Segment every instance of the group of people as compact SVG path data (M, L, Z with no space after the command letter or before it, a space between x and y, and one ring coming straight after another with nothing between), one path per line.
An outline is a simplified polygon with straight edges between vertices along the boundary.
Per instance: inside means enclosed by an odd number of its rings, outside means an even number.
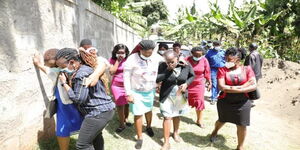
M260 70L262 59L257 51L257 45L253 42L249 47L251 53L246 57L246 49L232 47L226 50L221 50L221 42L215 40L210 50L200 46L192 48L191 56L185 57L180 52L181 44L173 43L173 49L169 50L168 45L161 43L156 54L154 50L157 44L150 40L143 40L130 52L125 44L115 44L110 60L97 56L98 50L92 46L91 40L85 39L80 42L79 49L68 48L47 50L44 54L44 65L40 54L33 57L34 64L49 76L53 83L54 94L57 101L57 112L56 135L61 150L67 150L71 133L79 130L79 134L76 148L87 150L91 149L100 150L104 149L104 143L102 131L113 117L116 107L120 126L115 130L118 134L133 124L128 121L129 110L134 116L134 124L137 136L135 149L141 149L143 144L143 114L146 119L146 133L151 137L155 136L151 127L152 119L152 110L156 93L159 93L159 101L161 114L164 118L163 125L164 143L161 149L165 150L170 149L169 139L170 135L171 123L173 119L173 132L172 136L177 143L182 141L179 132L180 117L186 113L190 106L195 108L197 116L196 123L200 128L204 128L203 117L203 112L205 108L204 97L205 89L212 91L211 104L217 103L218 114L219 118L215 124L215 128L210 137L211 142L215 142L219 130L227 121L237 125L238 144L237 149L243 149L244 140L246 135L246 126L250 126L250 115L251 105L247 93L255 90L257 80L262 77ZM110 72L111 80L106 76L106 72ZM240 63L245 58L245 64L250 66L245 66Z

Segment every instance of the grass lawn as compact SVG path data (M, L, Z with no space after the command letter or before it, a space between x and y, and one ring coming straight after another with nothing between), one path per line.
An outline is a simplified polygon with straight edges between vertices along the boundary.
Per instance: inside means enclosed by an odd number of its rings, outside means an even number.
M181 143L176 143L171 137L171 150L193 150L197 149L210 150L219 149L226 150L235 149L237 144L236 131L235 125L231 124L226 124L221 130L218 137L218 140L213 144L209 142L209 136L214 127L214 123L217 118L217 114L216 105L211 106L209 103L206 103L205 115L204 119L205 125L205 129L202 129L195 125L194 120L195 122L196 115L194 109L190 109L189 113L182 117L181 116L180 129L180 135L183 140ZM105 150L134 149L135 140L136 138L135 131L134 127L127 127L124 131L118 134L114 131L118 127L118 123L117 116L115 115L103 132L104 137L105 141ZM142 149L147 150L159 150L163 142L162 117L160 113L158 105L155 105L153 112L153 120L152 124L155 135L152 139L144 133L144 143ZM55 138L38 143L37 150L59 150L57 142ZM71 138L70 150L75 150L75 146L77 135L73 135ZM246 149L256 149L246 144ZM134 116L130 115L129 119L133 124L133 117Z

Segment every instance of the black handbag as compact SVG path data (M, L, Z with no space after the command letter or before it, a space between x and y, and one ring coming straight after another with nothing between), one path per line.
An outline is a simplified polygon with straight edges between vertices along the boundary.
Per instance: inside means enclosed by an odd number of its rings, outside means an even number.
M57 78L53 88L53 95L50 97L46 107L46 111L44 115L44 118L52 118L57 111L57 100L55 96L55 89L57 85L58 81L58 76Z
M256 89L256 90L248 93L249 99L252 100L258 100L260 97L260 93L258 89Z
M47 118L51 118L55 115L53 114L56 114L57 110L57 99L53 99L55 100L49 100L47 105L46 112L44 117Z

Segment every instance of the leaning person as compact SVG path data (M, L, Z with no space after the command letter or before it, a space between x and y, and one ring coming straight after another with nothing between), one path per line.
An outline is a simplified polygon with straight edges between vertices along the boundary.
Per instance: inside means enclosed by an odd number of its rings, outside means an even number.
M77 105L80 112L84 119L79 132L78 140L76 144L76 148L80 150L89 150L93 149L98 150L104 150L104 140L102 134L102 132L105 127L112 118L114 114L115 105L109 96L107 94L103 83L100 79L95 86L86 86L84 82L86 78L94 72L93 68L83 63L77 50L69 48L64 48L57 53L56 58L56 63L65 73L61 73L59 76L60 81L62 82L61 86L66 90L70 99Z

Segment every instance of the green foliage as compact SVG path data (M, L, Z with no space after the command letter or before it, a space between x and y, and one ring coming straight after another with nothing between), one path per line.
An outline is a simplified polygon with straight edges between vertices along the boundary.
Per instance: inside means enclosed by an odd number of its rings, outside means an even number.
M162 21L166 21L168 17L168 13L167 9L162 0L92 0L96 3L109 12L114 15L122 21L127 24L135 30L143 37L145 37L149 35L151 26Z
M195 5L190 9L186 8L185 11L179 9L176 23L164 25L164 34L167 38L178 41L184 44L189 44L191 41L197 45L203 39L209 39L213 40L217 39L223 41L223 45L228 46L247 47L252 42L257 42L260 46L260 50L266 58L280 58L288 60L296 61L300 60L300 42L299 38L300 32L300 2L297 0L266 0L266 2L260 2L262 1L255 2L253 1L244 3L239 9L234 5L236 0L231 0L227 14L221 13L217 0L214 2L210 2L210 12L200 17L195 10Z
M166 20L168 17L168 12L166 7L162 1L154 1L149 4L151 5L146 5L142 10L142 16L147 17L147 21L149 27L150 26L160 21L161 20Z

